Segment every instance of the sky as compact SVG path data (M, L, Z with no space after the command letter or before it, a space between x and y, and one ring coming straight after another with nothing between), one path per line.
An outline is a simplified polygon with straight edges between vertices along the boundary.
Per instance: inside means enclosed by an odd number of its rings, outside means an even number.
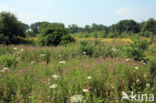
M78 26L91 25L92 23L101 24L108 26L109 26L118 22L121 20L126 19L132 19L138 22L140 22L150 19L148 18L152 18L156 19L156 0L0 0L0 12L3 11L10 11L10 12L15 14L18 19L19 20L27 24L35 23L36 22L41 21L56 22L63 23L67 26L71 24L77 24Z

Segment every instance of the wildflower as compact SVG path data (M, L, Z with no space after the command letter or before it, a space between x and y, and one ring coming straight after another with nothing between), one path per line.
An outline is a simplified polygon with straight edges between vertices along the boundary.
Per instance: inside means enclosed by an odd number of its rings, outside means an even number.
M87 79L92 79L92 77L90 76L88 76Z
M88 90L90 89L84 89L81 91L86 92L90 91Z
M117 51L117 49L116 48L112 48L112 51Z
M135 81L138 83L141 81L138 79Z
M36 61L31 61L31 64L34 64L35 62Z
M61 64L65 64L67 62L63 61L58 62Z
M146 87L150 87L150 84L148 83L146 83Z
M16 46L15 48L12 49L17 50Z
M136 65L135 70L138 70L140 68L137 66Z
M6 67L2 70L6 70L5 71L10 69Z
M86 52L84 52L82 53L86 54Z
M127 62L131 60L129 59L128 57L126 60Z
M56 79L59 78L59 77L60 76L56 75L51 76Z
M1 70L0 71L1 72L5 72L5 70L3 69Z
M57 84L54 84L48 87L51 89L53 89L57 88Z
M25 49L20 49L21 52L25 51L23 50Z
M40 57L44 57L46 55L44 54L40 54Z
M82 102L83 98L83 96L81 95L72 95L74 96L70 97L71 103L73 103Z

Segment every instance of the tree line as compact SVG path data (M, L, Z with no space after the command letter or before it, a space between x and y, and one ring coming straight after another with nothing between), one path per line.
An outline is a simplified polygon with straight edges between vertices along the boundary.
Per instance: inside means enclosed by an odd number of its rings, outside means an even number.
M40 42L39 44L46 45L53 43L56 45L58 45L62 43L65 43L69 41L73 41L75 40L71 37L72 33L74 36L83 37L89 37L91 36L96 38L99 37L104 37L102 38L109 37L111 38L116 37L124 37L128 35L136 35L136 34L147 37L152 35L156 35L156 20L152 18L151 18L146 21L139 23L133 20L122 20L117 23L110 26L106 26L102 24L98 24L94 23L91 25L86 25L83 27L79 27L78 25L74 24L72 24L67 27L62 23L52 23L45 21L32 23L31 25L28 25L19 21L15 15L9 12L8 12L2 11L4 12L0 12L0 44L17 44L20 42L20 38L23 37L23 38L28 37L38 37ZM52 42L48 42L49 39ZM62 41L60 40L66 40L64 41L60 42ZM54 40L54 39L58 39L59 40Z

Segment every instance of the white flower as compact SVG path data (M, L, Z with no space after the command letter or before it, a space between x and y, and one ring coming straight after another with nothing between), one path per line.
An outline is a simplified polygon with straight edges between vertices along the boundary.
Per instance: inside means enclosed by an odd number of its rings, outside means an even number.
M148 83L146 83L146 87L150 87L150 84Z
M63 61L58 62L61 64L65 64L67 62Z
M48 87L51 89L53 89L57 88L57 84L54 84Z
M15 48L12 49L17 50L16 46Z
M21 52L25 51L23 50L25 49L20 49Z
M90 76L88 76L87 79L92 79L92 77Z
M137 66L136 65L135 70L138 70L140 68Z
M5 70L3 69L1 70L0 71L1 72L5 72Z
M138 83L141 81L138 79L135 81Z
M90 89L84 89L81 91L86 92L90 91L88 90Z
M59 77L60 76L56 75L51 76L56 79L59 78Z
M40 54L40 57L44 57L46 55L44 54Z
M130 61L129 57L128 59L127 57L126 61Z
M6 70L5 71L10 69L6 67L2 70Z
M83 96L81 95L72 95L74 96L70 97L71 103L75 103L82 102L83 98Z
M31 61L31 64L34 64L35 62L36 61Z
M86 54L86 52L84 52L82 53Z
M112 48L112 51L117 51L117 49L116 48Z

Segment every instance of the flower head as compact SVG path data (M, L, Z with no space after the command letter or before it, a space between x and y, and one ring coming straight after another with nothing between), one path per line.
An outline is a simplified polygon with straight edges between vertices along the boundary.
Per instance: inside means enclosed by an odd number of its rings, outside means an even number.
M17 50L17 48L15 47L12 49Z
M25 51L23 50L25 49L20 49L21 52Z
M140 68L137 66L133 69L138 70Z
M92 79L92 77L90 76L88 76L87 79Z
M53 78L58 79L60 77L57 75L52 75Z
M85 92L89 92L89 89L84 89L81 91Z
M63 61L58 62L61 64L65 64L67 62Z
M74 96L70 97L71 103L75 103L82 102L83 98L83 96L81 95L72 95Z
M48 87L51 89L53 89L57 88L57 84L54 84Z

